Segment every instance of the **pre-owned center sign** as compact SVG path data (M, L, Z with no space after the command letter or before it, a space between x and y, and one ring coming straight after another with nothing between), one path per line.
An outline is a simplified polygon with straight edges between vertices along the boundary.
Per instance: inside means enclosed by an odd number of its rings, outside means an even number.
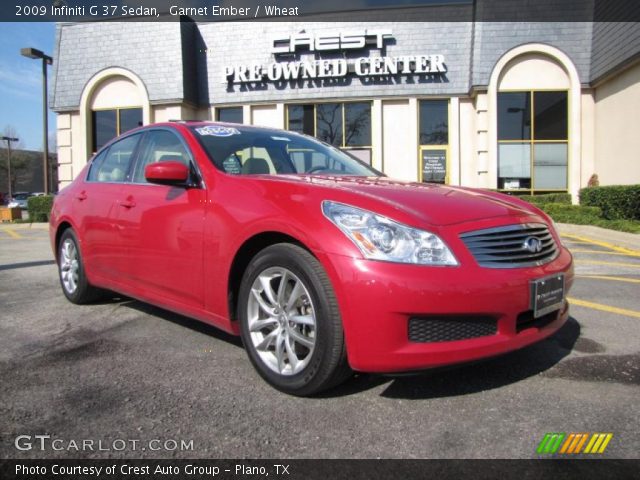
M374 56L351 59L341 58L308 60L284 62L278 61L265 65L260 64L227 66L223 69L228 82L239 83L306 79L346 77L350 72L360 77L419 74L441 74L447 71L444 56L440 54L428 55ZM271 51L276 56L283 54L294 54L299 51L320 52L328 51L355 50L369 48L382 49L386 39L392 38L392 30L360 30L358 31L318 35L300 33L274 39Z

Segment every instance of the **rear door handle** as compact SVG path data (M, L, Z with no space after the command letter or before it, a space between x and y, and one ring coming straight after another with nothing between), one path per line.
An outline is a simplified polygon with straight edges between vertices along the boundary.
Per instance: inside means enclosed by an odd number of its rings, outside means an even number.
M120 203L121 206L128 209L136 206L136 204L132 197L128 197L127 199L121 202Z
M87 199L87 195L85 191L83 191L78 194L77 194L75 198L80 201L83 201Z

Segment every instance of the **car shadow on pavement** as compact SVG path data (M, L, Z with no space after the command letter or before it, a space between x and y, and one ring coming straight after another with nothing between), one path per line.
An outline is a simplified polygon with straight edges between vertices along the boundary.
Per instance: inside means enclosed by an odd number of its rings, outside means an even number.
M581 326L575 318L571 317L555 335L539 343L514 352L480 362L442 370L438 369L418 376L397 378L382 392L381 396L391 398L414 399L424 399L457 396L480 392L497 388L514 383L539 374L555 366L572 351L576 342L580 336Z
M0 271L25 268L29 268L41 266L51 265L55 264L55 260L43 260L37 261L24 262L9 264L0 265Z
M115 303L119 302L125 306L133 309L139 312L166 320L175 324L192 330L236 346L242 348L243 346L240 338L229 334L220 329L203 322L140 301L122 296L118 296L98 303Z
M494 389L520 381L548 370L557 364L572 351L576 342L580 336L580 324L572 316L556 334L541 342L518 351L474 363L431 370L420 373L401 376L358 375L353 379L320 396L328 398L352 395L389 383L381 393L381 397L414 400L458 396Z
M474 363L435 369L415 374L395 375L358 374L344 383L331 390L315 395L316 398L336 398L353 395L376 388L384 384L388 384L381 393L382 397L414 400L458 396L494 389L520 381L550 369L556 365L573 350L580 336L581 328L577 320L571 316L564 326L555 334L539 343L514 352ZM124 297L108 299L97 303L119 303L145 314L160 318L243 349L241 339L210 325L146 303Z

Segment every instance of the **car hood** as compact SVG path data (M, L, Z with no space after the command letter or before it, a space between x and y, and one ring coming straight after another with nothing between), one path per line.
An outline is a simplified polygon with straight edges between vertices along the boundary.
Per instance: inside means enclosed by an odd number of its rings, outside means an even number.
M423 183L399 181L381 177L351 177L278 175L277 179L283 181L304 182L308 185L348 192L367 199L380 202L407 214L415 216L428 223L435 225L449 225L482 219L504 216L520 217L535 214L535 212L495 193L466 188ZM361 206L362 202L357 202L353 206Z

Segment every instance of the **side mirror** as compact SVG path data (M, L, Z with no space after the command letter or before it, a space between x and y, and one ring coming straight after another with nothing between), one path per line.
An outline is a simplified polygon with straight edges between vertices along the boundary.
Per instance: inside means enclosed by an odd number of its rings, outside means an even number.
M185 185L189 178L189 168L181 162L174 160L168 160L149 164L145 168L145 177L148 182L152 183L168 185Z

